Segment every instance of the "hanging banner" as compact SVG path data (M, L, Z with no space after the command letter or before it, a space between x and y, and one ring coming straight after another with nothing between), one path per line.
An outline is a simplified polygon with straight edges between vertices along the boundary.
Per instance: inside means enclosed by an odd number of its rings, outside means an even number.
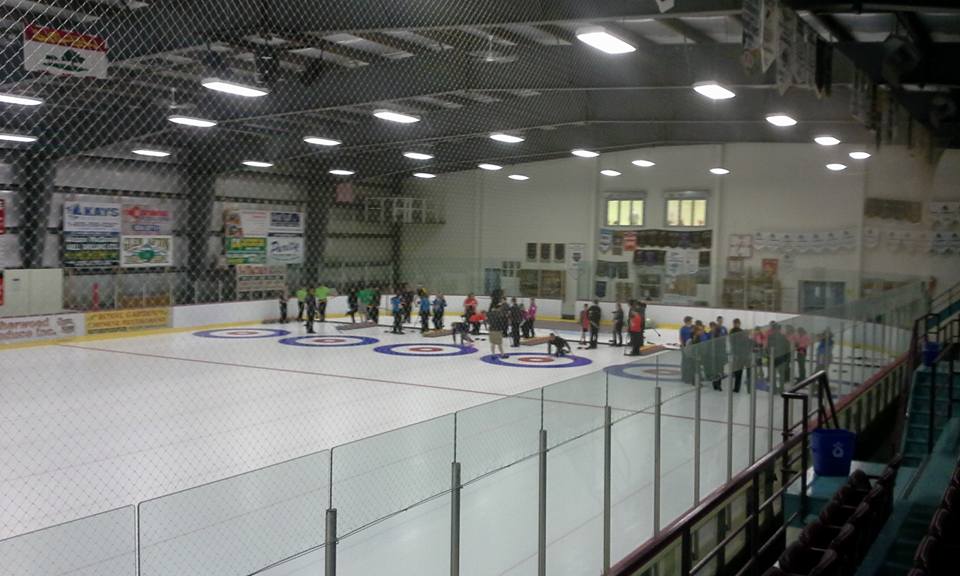
M304 214L300 212L273 211L269 213L269 235L280 234L285 234L302 235L304 232Z
M267 259L267 264L302 264L304 260L304 240L302 236L271 236L268 238Z
M741 15L743 32L742 37L742 47L741 62L746 72L750 73L754 72L760 62L760 58L763 11L763 0L744 0Z
M24 30L23 53L25 70L32 72L45 72L53 74L107 79L109 62L106 41L100 37L57 28L37 26L30 24Z
M120 233L64 232L63 237L62 266L72 268L91 268L114 267L120 264Z
M173 252L173 238L169 236L128 236L124 235L121 240L121 267L163 267L172 266Z
M257 237L265 237L268 235L270 219L270 212L265 210L226 210L224 216L224 235L228 238Z
M636 249L637 245L637 236L635 232L625 232L624 235L623 246L623 250L626 251L632 252Z
M612 244L613 232L607 229L601 229L600 234L600 238L598 248L601 253L605 253L609 252Z
M122 208L122 234L133 236L171 236L173 232L173 214L171 209L165 206L137 204L124 204Z
M929 212L934 226L939 226L948 227L960 223L960 202L929 202Z
M225 249L227 264L231 265L250 264L266 264L267 258L267 238L263 237L244 237L240 238L225 238Z
M0 236L6 233L6 223L5 200L0 198Z
M66 201L63 206L63 232L82 232L119 233L121 229L121 205L114 203L101 203L81 201Z
M779 0L764 0L763 17L761 31L761 68L763 73L767 72L771 66L777 59L779 50L780 30L780 18L781 10Z

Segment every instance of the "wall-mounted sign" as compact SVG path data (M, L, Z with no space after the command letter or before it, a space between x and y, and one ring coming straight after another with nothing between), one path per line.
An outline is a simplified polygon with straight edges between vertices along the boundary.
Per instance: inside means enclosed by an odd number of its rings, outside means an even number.
M121 267L164 267L172 265L173 253L173 238L169 236L123 236L121 240Z
M60 75L107 78L109 62L107 55L107 45L104 39L100 37L57 28L38 26L30 24L24 30L23 54L25 70L33 72L37 71Z
M120 233L70 232L65 232L63 236L63 247L62 262L64 267L77 268L91 268L114 267L120 264Z
M166 206L137 204L124 204L122 210L122 231L123 235L140 236L172 236L173 220L172 210Z
M244 237L240 238L225 238L225 248L227 263L231 265L250 264L266 264L267 258L267 238L263 237Z
M116 203L102 203L82 201L66 201L63 206L63 232L80 232L119 233L121 229L121 205Z
M269 236L267 244L267 264L301 264L304 260L304 241L302 236Z

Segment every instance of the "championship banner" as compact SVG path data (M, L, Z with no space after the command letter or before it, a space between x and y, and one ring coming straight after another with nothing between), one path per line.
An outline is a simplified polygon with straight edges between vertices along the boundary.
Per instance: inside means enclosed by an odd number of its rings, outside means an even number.
M265 237L268 235L270 219L270 212L265 210L226 210L224 216L224 233L227 238L258 237Z
M623 250L631 252L635 250L637 246L637 236L635 232L624 232Z
M929 202L929 212L934 225L948 227L960 223L960 202ZM0 222L0 233L2 233L2 222Z
M66 201L63 206L63 232L72 232L120 233L121 229L121 205L114 203L103 203L80 201Z
M75 268L93 268L114 267L120 264L120 233L64 232L63 240L62 263L64 267Z
M24 30L23 50L24 68L30 72L47 72L53 74L107 79L109 66L106 41L100 37L57 28L37 26L30 24Z
M225 248L227 263L231 265L254 264L266 264L267 258L267 238L263 237L243 237L239 238L229 237L225 239Z
M171 209L164 206L136 204L124 204L122 208L122 234L133 236L171 236L173 232L173 215Z
M302 235L304 232L304 213L298 212L271 211L269 218L269 235L282 234Z
M170 321L170 308L153 308L151 309L134 309L99 312L90 312L85 315L86 334L93 334L125 332L169 327Z
M267 259L267 264L302 264L304 260L304 240L302 236L271 236L268 238Z
M612 244L613 232L607 229L601 229L599 243L598 248L601 253L607 253L610 249Z
M173 266L173 238L169 236L125 236L121 240L121 267L162 267Z
M286 287L286 266L238 265L236 269L236 289L237 293L254 292L282 292Z

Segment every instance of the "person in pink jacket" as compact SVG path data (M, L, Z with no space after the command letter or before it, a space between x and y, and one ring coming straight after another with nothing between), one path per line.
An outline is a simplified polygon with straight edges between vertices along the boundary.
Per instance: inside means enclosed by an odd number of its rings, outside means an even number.
M527 338L531 338L535 337L534 324L536 319L537 309L535 298L530 298L529 306L526 308L525 319L523 327L524 337Z

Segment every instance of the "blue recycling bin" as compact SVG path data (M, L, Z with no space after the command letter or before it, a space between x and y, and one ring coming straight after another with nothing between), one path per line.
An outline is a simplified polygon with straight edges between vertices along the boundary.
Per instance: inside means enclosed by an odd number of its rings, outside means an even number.
M839 429L827 429L821 428L812 431L811 442L815 474L819 476L848 476L855 449L856 434L847 430Z

